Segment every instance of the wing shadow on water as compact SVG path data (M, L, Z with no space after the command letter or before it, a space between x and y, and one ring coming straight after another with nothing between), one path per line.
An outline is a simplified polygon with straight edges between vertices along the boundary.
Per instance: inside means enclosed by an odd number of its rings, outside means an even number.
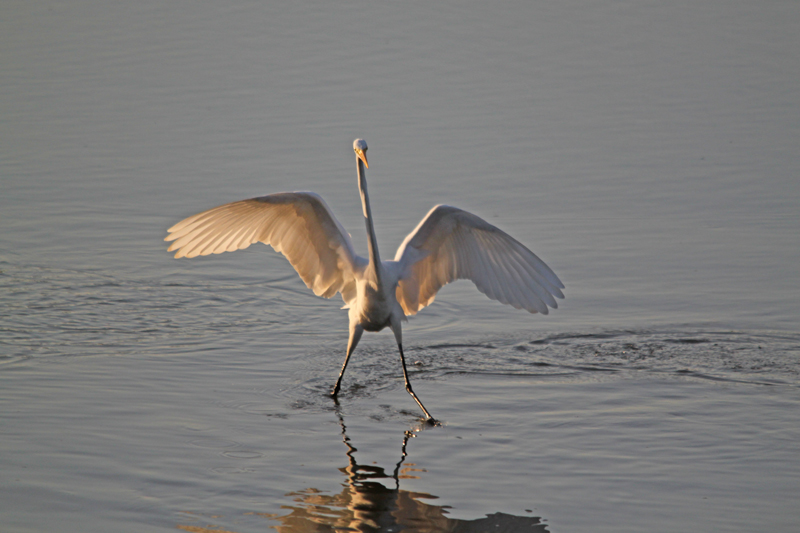
M508 533L516 532L547 533L546 525L541 523L540 517L516 516L497 512L477 520L460 520L447 517L447 506L437 506L421 500L435 500L437 496L400 489L400 480L410 476L411 469L402 467L407 455L407 443L414 435L414 431L405 431L400 452L400 459L390 474L380 466L358 464L355 455L357 451L348 437L343 417L338 413L344 443L347 447L348 466L339 469L346 478L343 490L335 495L324 494L312 488L287 494L293 499L294 504L283 506L291 512L283 516L271 516L282 524L274 527L281 533L318 533L339 531L378 532L400 531L421 533L446 532L469 533L487 532ZM383 483L393 484L395 488L389 488Z

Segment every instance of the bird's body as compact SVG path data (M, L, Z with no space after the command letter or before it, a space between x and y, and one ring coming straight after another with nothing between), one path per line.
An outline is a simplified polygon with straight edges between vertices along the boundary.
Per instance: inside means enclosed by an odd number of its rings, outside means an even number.
M316 295L329 298L340 292L349 313L349 337L346 358L332 394L337 395L349 359L364 331L379 331L390 326L397 340L407 390L422 409L429 421L434 420L414 393L409 382L402 347L401 322L431 303L442 286L457 279L470 279L487 296L520 309L547 314L548 307L557 308L554 297L563 298L563 284L547 265L518 241L475 215L451 206L439 205L433 208L400 246L394 260L381 261L376 240L364 169L368 167L365 141L357 139L354 143L360 192L368 239L368 258L362 258L355 253L351 239L320 196L309 192L279 193L226 204L192 216L171 227L165 241L173 241L168 251L176 251L175 257L192 257L242 249L259 240L285 255L307 285Z

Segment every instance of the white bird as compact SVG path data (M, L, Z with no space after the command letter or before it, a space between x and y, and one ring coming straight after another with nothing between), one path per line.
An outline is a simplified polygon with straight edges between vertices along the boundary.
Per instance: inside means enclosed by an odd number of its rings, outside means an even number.
M225 204L187 218L171 227L165 241L173 241L167 251L176 251L175 258L214 254L243 249L258 241L268 244L286 257L306 284L316 295L329 298L340 292L349 312L349 339L345 359L332 393L334 399L339 392L346 366L364 331L378 331L388 327L393 331L399 349L406 389L422 410L428 422L436 422L413 391L408 377L402 345L401 322L433 302L437 291L446 284L459 279L469 279L488 297L530 312L548 314L548 307L557 308L555 297L563 298L563 284L552 270L530 250L506 233L475 215L455 207L436 205L401 244L393 260L380 261L365 177L367 143L361 138L353 142L356 159L358 180L368 239L368 259L356 254L351 239L320 196L311 192L284 192Z

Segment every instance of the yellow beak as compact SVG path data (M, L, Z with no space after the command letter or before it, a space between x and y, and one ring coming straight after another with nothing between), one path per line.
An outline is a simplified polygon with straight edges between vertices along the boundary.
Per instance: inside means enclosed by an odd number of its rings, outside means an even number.
M368 162L367 159L366 152L362 150L356 150L356 155L364 164L367 169L369 168Z

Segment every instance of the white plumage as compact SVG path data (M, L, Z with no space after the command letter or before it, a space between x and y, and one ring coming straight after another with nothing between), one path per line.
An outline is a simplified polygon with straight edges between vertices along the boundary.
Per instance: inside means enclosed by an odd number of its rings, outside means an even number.
M338 394L347 363L364 330L377 331L388 326L393 330L398 344L407 389L430 421L435 422L413 391L408 378L402 347L401 322L433 302L440 287L458 279L469 279L488 297L530 312L548 314L548 307L557 308L555 297L562 298L564 286L552 270L530 250L501 230L473 214L451 206L439 205L433 208L401 244L393 261L380 261L363 167L368 168L366 142L358 138L354 143L359 183L368 236L369 258L362 258L355 253L351 239L320 196L310 192L279 193L222 205L189 217L169 228L165 241L173 241L168 250L175 251L175 258L214 254L243 249L258 241L268 244L287 258L306 284L316 295L329 298L340 292L350 314L350 337L345 361L332 395Z

